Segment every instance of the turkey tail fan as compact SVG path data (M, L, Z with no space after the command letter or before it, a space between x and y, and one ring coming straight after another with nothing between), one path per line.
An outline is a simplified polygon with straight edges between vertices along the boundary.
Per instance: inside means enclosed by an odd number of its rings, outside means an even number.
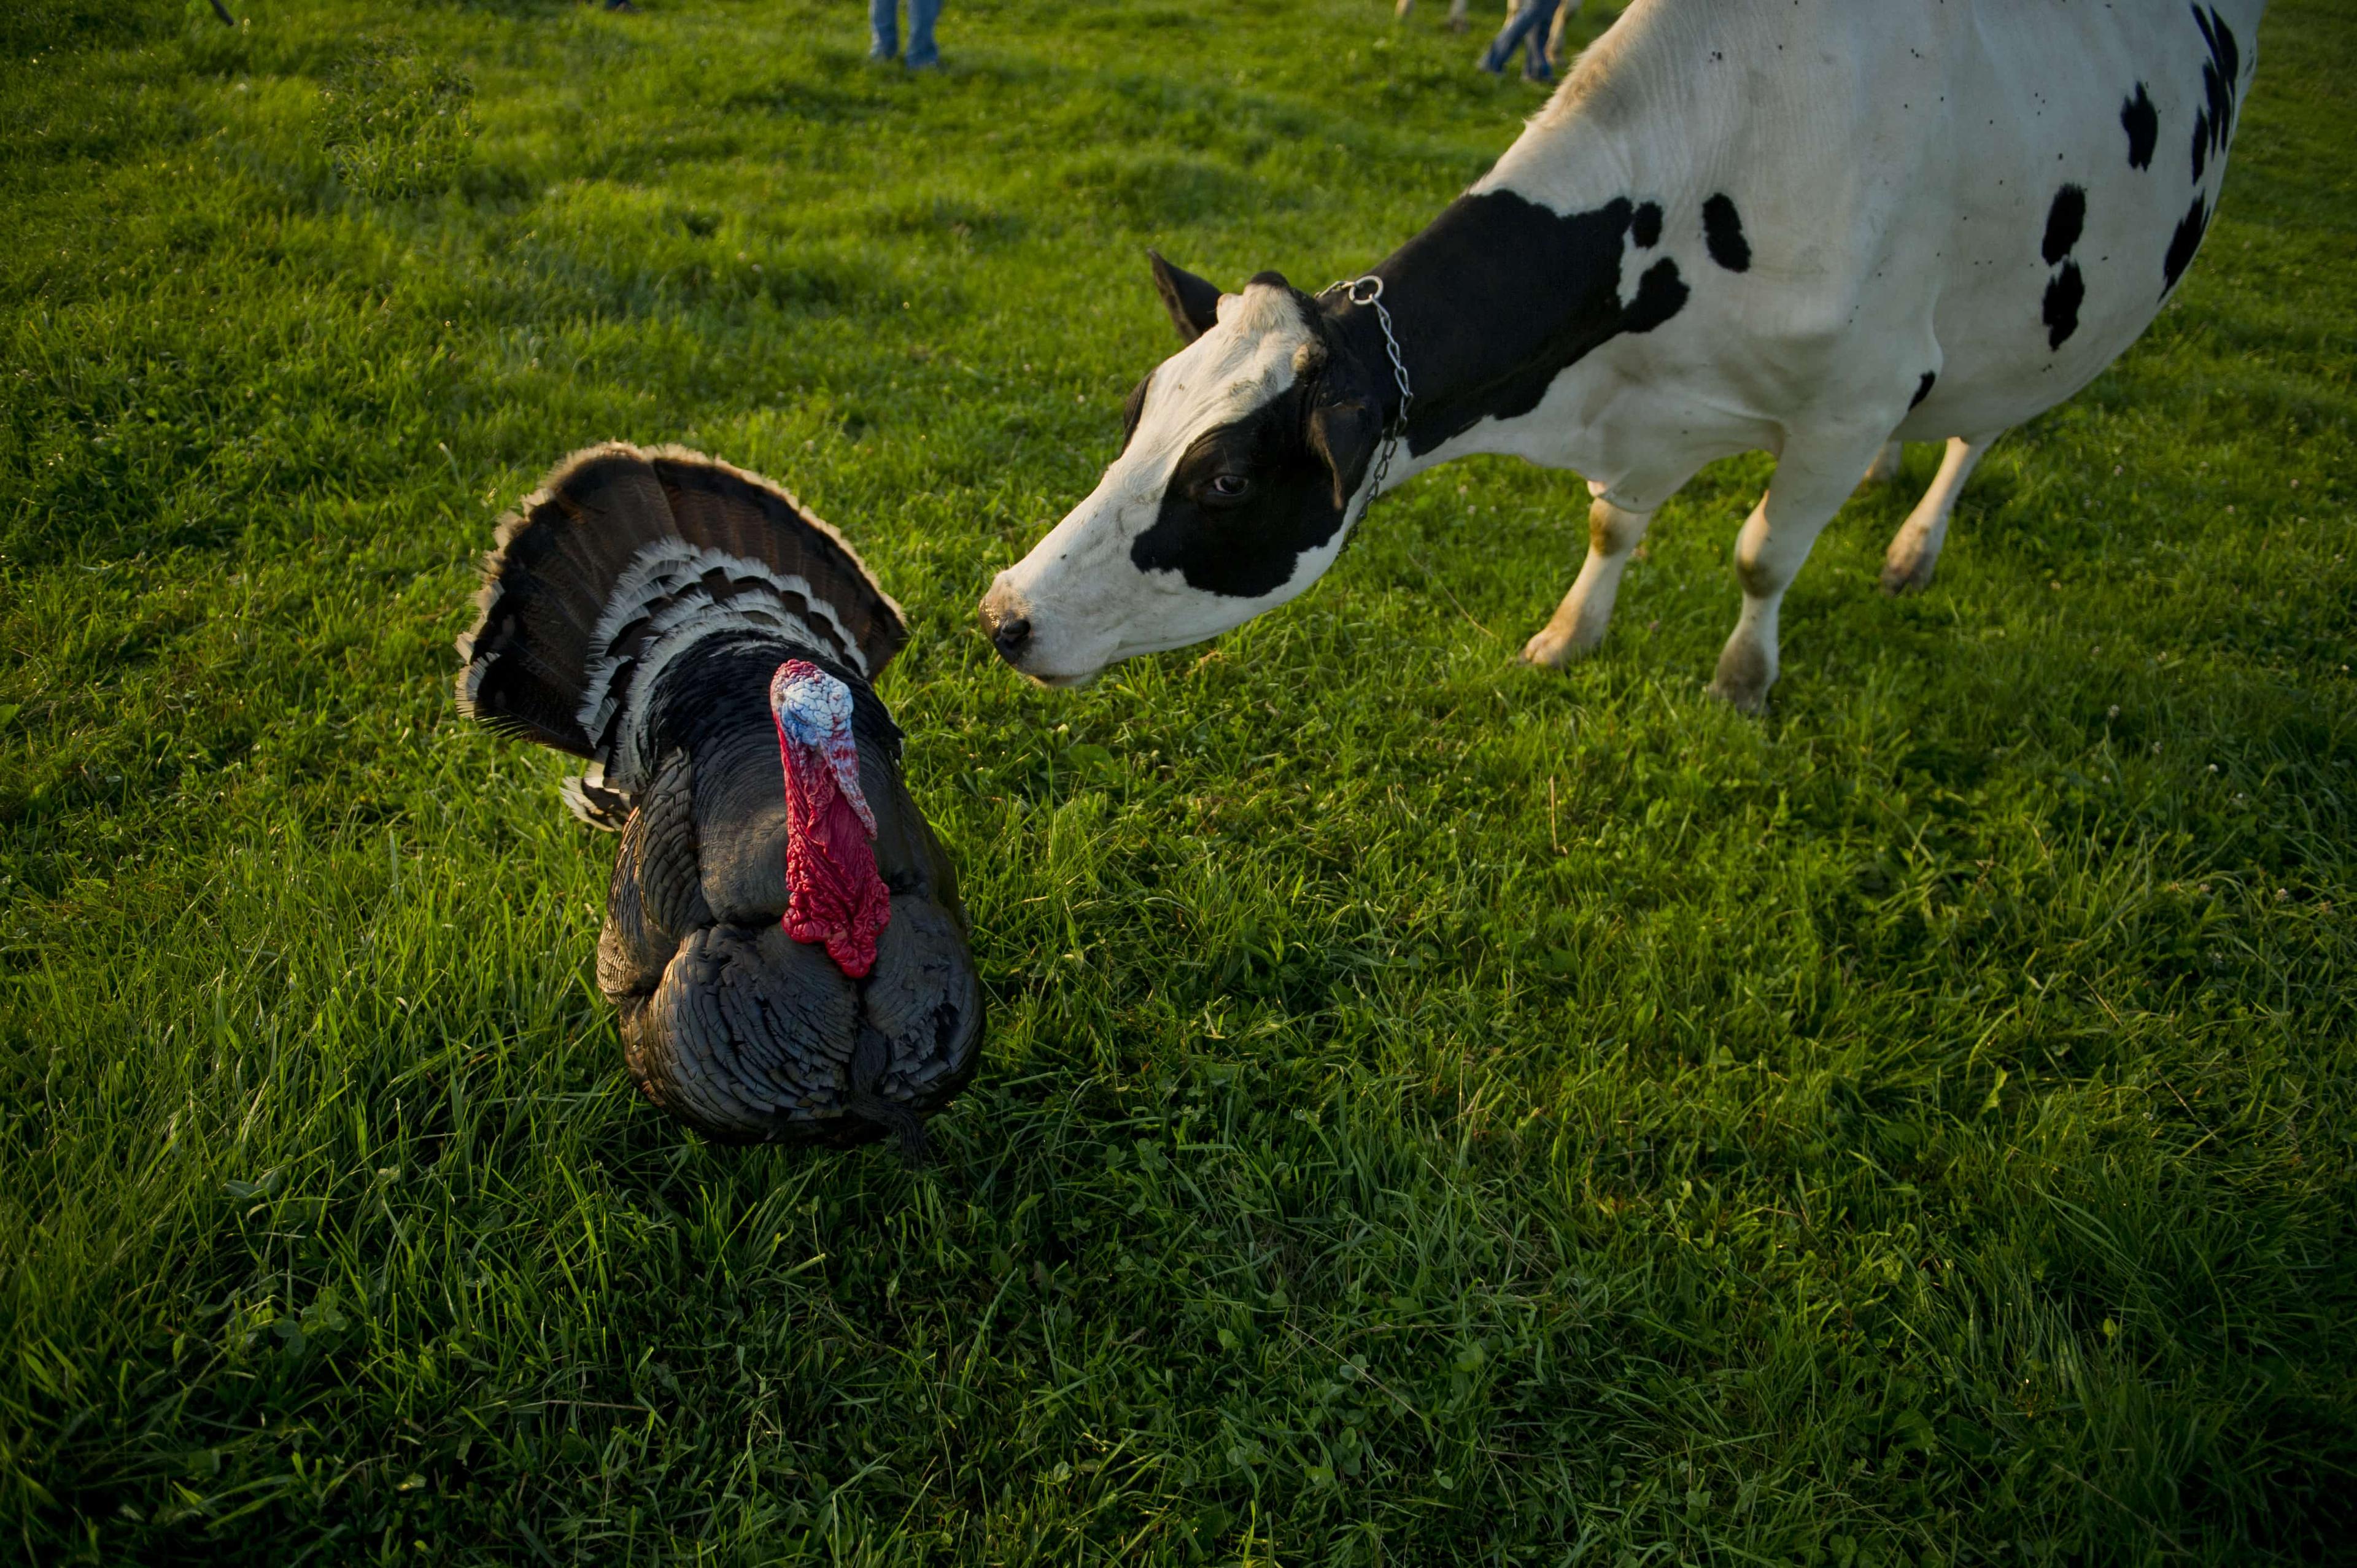
M682 653L717 634L749 632L784 638L872 681L908 639L903 616L844 538L780 487L753 474L675 446L646 450L611 442L570 456L499 527L496 549L485 559L477 627L457 642L465 665L457 685L461 711L498 730L592 760L592 768L566 789L576 811L599 826L619 827L650 763L642 732L655 677Z
M834 625L855 640L860 657L852 661L871 684L909 639L901 607L881 587L856 551L837 531L808 510L788 491L760 476L683 447L665 445L648 454L683 537L762 562L777 571L801 579Z

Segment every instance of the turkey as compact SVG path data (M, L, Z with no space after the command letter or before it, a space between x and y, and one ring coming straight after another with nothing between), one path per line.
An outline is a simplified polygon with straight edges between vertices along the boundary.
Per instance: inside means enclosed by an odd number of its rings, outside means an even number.
M607 444L570 456L501 525L485 567L477 627L460 640L459 708L495 730L587 759L564 792L577 816L621 834L596 963L598 987L618 1011L628 1069L650 1100L718 1142L856 1144L891 1133L912 1159L926 1152L921 1117L948 1102L976 1070L985 1015L952 866L902 782L900 733L871 683L908 639L901 614L842 537L770 481L691 451Z

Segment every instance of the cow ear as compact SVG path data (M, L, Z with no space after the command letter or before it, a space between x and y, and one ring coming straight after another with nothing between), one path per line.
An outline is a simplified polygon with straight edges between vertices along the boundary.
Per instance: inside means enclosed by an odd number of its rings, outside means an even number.
M1171 264L1158 252L1148 251L1156 287L1183 341L1190 343L1215 326L1221 289L1205 280Z
M1345 508L1361 483L1383 435L1383 417L1372 404L1361 399L1323 403L1312 410L1308 423L1308 443L1331 470L1334 486L1334 503L1338 510Z

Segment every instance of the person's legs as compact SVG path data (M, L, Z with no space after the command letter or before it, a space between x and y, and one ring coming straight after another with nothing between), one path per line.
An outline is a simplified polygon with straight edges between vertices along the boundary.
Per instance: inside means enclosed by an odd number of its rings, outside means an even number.
M1512 15L1477 63L1479 68L1492 74L1502 74L1505 64L1512 57L1516 48L1522 45L1534 24L1542 20L1536 11L1536 0L1526 0ZM1552 5L1547 8L1551 16Z
M1548 51L1549 26L1557 11L1556 0L1532 0L1526 8L1531 14L1531 26L1525 36L1525 59L1523 74L1527 80L1544 82L1553 81L1552 61Z
M898 23L898 0L869 0L869 16L871 29L871 47L868 58L877 60L889 60L899 53Z
M909 31L906 62L910 69L929 68L939 65L939 55L934 38L934 27L942 0L908 0Z

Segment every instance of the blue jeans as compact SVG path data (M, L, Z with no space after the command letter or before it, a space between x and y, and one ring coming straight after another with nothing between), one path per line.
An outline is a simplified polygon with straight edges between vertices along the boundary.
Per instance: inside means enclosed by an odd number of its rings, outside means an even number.
M905 61L909 67L920 68L938 64L939 57L933 35L934 25L941 8L941 0L907 0L909 17L909 39ZM898 18L899 0L870 0L871 59L888 59L899 52Z
M1482 70L1500 74L1518 46L1525 48L1524 77L1540 81L1552 80L1551 63L1546 53L1547 37L1558 0L1525 0L1491 45L1479 63Z

